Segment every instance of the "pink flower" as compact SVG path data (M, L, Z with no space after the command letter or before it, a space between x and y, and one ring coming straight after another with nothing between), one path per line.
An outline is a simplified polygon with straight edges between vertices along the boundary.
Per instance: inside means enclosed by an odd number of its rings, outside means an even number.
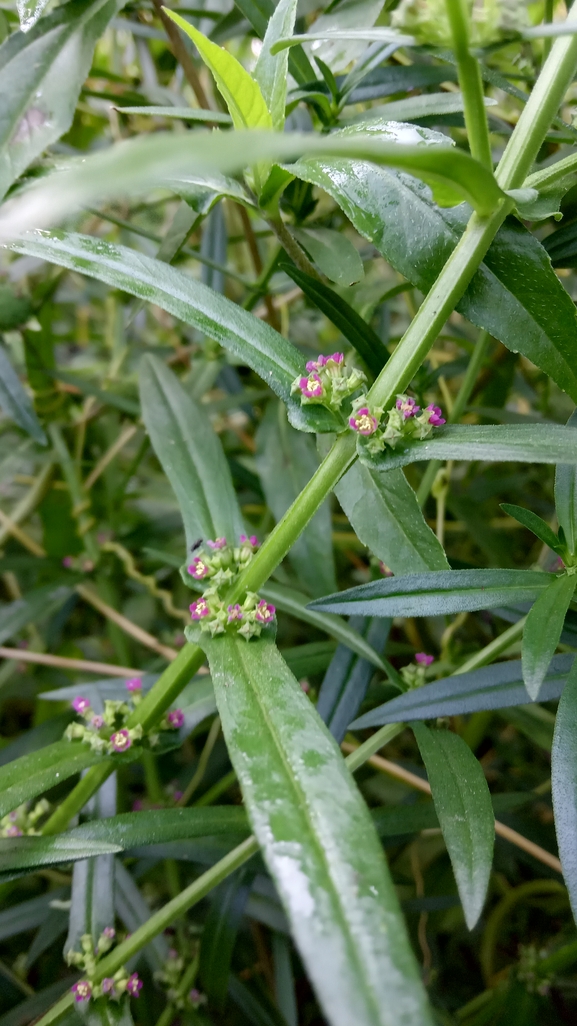
M136 799L132 804L132 811L136 812L143 811L144 807L144 803L143 803L142 799Z
M97 714L92 717L90 722L90 726L96 730L100 730L104 725L104 720L103 716Z
M190 575L197 580L201 580L209 574L210 568L206 562L199 557L193 559L192 564L187 568Z
M328 356L321 354L318 357L316 361L308 361L306 364L306 369L309 373L320 370L330 362L340 365L344 360L344 355L341 353L335 353Z
M90 707L90 703L88 699L78 696L71 703L72 707L77 714L83 716Z
M114 751L120 753L126 751L131 747L132 743L129 732L126 728L122 728L114 733L110 738L110 743Z
M78 980L71 988L71 992L74 994L75 1000L78 1003L90 1000L92 993L92 988L90 982L87 980Z
M136 972L130 975L127 981L126 989L129 994L133 997L138 997L139 993L142 988L143 984Z
M210 609L207 602L204 598L200 598L192 603L189 608L192 619L197 621L209 615L210 615Z
M226 547L227 542L225 537L220 537L214 541L208 540L207 545L213 550L220 550Z
M299 387L303 396L307 398L322 398L324 390L322 382L317 373L312 373L307 377L301 377L299 380Z
M23 835L23 831L15 824L10 824L5 830L5 837L18 837Z
M228 617L228 623L231 623L235 621L239 621L243 619L243 611L240 605L237 603L233 605L229 605L227 609Z
M420 406L417 405L415 398L404 396L398 396L396 402L396 407L403 415L404 419L411 418L420 412Z
M72 569L74 562L74 560L72 556L69 555L62 558L62 566L67 569Z
M390 577L394 576L393 572L383 561L379 561L379 568L382 574L386 577Z
M106 926L102 932L102 936L109 940L113 940L116 935L116 929L112 926Z
M170 710L167 716L167 720L171 727L175 729L179 729L184 725L185 719L183 712L181 709Z
M259 623L268 624L274 619L276 611L275 606L266 602L263 598L258 604L255 611L255 618Z
M125 684L126 689L130 692L136 692L142 690L142 682L140 678L133 678L126 681Z
M423 666L427 666L431 665L434 661L434 656L423 653L417 653L415 656L415 661L419 664Z
M108 977L103 979L101 984L102 994L107 995L112 994L114 990L115 982L113 978Z
M173 794L173 798L175 802L179 802L182 798L184 793L183 791L176 789Z
M446 421L442 416L442 412L441 408L433 404L428 405L425 410L430 412L429 423L434 426L440 426L446 423Z
M248 537L244 534L240 534L240 545L247 545L254 549L259 547L259 542L255 534Z
M378 429L379 423L376 417L372 415L368 407L361 407L357 413L349 418L349 425L355 431L364 436L370 436Z

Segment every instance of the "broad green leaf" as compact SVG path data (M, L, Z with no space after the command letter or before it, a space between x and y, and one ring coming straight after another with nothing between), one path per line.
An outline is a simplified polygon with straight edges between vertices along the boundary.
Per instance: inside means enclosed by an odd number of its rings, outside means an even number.
M226 1000L233 950L253 881L254 871L249 865L234 873L216 889L212 896L211 906L204 925L199 963L199 972L203 987L209 998L216 1008L222 1011Z
M166 9L166 13L185 33L195 45L202 59L212 73L218 88L226 103L234 125L236 129L258 128L269 129L273 127L271 116L258 83L228 51L212 42L189 22L173 11Z
M25 626L32 621L38 622L56 612L72 594L71 588L66 585L46 585L27 593L23 598L4 605L0 610L0 644L13 637Z
M364 276L363 265L357 250L347 237L341 233L330 229L306 227L307 228L293 228L292 233L322 273L337 285L347 287L361 280Z
M133 107L123 106L118 108L120 113L173 118L188 121L212 122L218 124L229 124L233 121L229 115L221 111L203 110L189 107L161 106L139 106Z
M502 425L449 425L435 429L430 437L423 441L401 442L394 449L386 448L384 452L373 458L363 456L363 461L370 467L384 471L402 466L416 461L433 459L446 460L477 460L499 462L558 463L569 461L577 451L577 428L553 424L506 424ZM358 448L362 453L362 444Z
M254 77L259 86L271 116L272 128L282 131L285 121L285 113L287 86L288 60L288 51L278 55L271 54L271 47L280 37L292 34L296 15L297 0L280 0L269 20L262 46L254 71Z
M314 443L309 436L295 430L288 424L285 411L281 403L270 403L257 431L255 461L267 502L276 520L280 520L317 470L319 462ZM300 583L314 596L319 596L336 587L330 506L327 500L319 509L290 550L289 557Z
M28 237L21 249L49 261L106 282L112 286L155 304L216 340L241 361L254 369L285 403L293 426L310 431L331 431L335 426L335 419L329 411L317 406L302 407L289 393L294 378L304 373L304 359L294 346L263 321L201 283L166 264L125 247L111 245L99 239L68 233L38 234Z
M577 553L577 457L573 462L565 464L561 463L556 467L555 486L555 504L557 516L569 553L573 554ZM568 425L573 427L577 426L577 416L574 412L569 419Z
M314 600L309 605L309 609L353 615L384 616L430 616L491 608L512 603L534 601L550 584L555 575L526 570L481 569L473 570L438 571L434 573L415 573L400 577L385 578L349 589L337 594Z
M522 706L531 701L523 681L521 660L512 660L491 665L477 670L440 679L417 689L410 690L360 717L351 725L355 730L410 720L423 720L468 714L473 712ZM554 656L547 671L540 695L540 701L553 701L561 695L574 660L573 654Z
M20 870L29 870L36 867L91 858L98 855L120 852L122 847L105 840L97 841L89 839L79 842L65 835L54 837L41 837L27 836L11 838L0 838L0 874Z
M347 646L340 643L328 668L319 691L317 703L317 712L339 743L344 739L349 724L356 714L364 699L375 670L371 663L354 654ZM366 620L360 617L352 619L351 626L362 634L376 651L382 654L393 620L381 619Z
M364 802L360 797L335 743L272 643L263 638L249 643L228 636L206 643L223 730L255 834L290 921L292 933L324 1012L334 1026L401 1026L425 1025L432 1022L407 938L390 877Z
M449 570L449 565L442 546L433 532L426 523L417 499L402 470L394 470L384 474L373 471L357 461L347 472L335 488L335 493L358 538L397 575L432 570Z
M90 69L94 47L109 22L123 5L124 0L70 0L37 23L27 32L13 32L0 47L0 94L3 98L0 116L0 198L27 166L70 127L81 87Z
M574 304L552 270L547 253L537 239L511 217L500 229L483 262L456 309L479 328L483 328L513 351L520 352L554 379L557 384L577 400L577 375L575 369L574 351L577 338L577 320ZM466 207L442 210L433 202L427 186L391 168L380 168L358 159L353 165L349 160L303 158L290 168L293 174L325 190L339 205L360 234L369 239L393 267L424 293L428 292L460 238L468 217ZM549 244L561 233L557 232L547 239L547 247L556 266L573 266L556 260ZM338 137L347 137L370 126L365 125L334 134ZM385 120L374 123L374 131L391 130ZM427 130L422 128L418 131L427 138Z
M47 444L46 437L37 417L32 403L10 362L4 347L0 345L0 408L20 427L25 431L37 442L43 445Z
M383 342L371 327L337 292L286 261L279 261L279 267L295 281L305 294L340 331L356 350L372 373L378 375L389 355Z
M258 592L280 610L310 625L327 633L378 668L387 670L381 658L367 641L345 621L338 616L324 614L312 609L308 596L292 588L269 581Z
M225 537L233 544L237 544L244 527L226 459L220 441L214 431L207 415L186 393L173 373L159 360L151 356L142 359L140 367L140 385L142 413L153 447L177 497L184 523L188 550L197 541Z
M481 767L471 750L462 738L448 730L431 730L420 723L414 723L413 729L427 772L436 810L452 865L468 928L472 930L479 918L486 898L492 864L495 831L493 810L489 790Z
M564 574L551 580L550 584L541 594L529 612L523 633L522 652L523 678L528 692L533 700L537 700L541 686L551 660L559 643L565 617L577 584L577 577Z
M577 834L577 664L575 662L558 706L551 758L552 794L558 845L565 883L567 887L574 918L577 922L577 847L574 840Z
M559 539L550 526L537 515L531 511L519 506L508 503L500 503L501 509L510 516L526 527L538 538L556 552L560 553L564 550Z

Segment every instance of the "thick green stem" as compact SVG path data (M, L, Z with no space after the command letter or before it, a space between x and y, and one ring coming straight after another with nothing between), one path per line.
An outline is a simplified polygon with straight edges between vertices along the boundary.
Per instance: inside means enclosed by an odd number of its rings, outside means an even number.
M471 53L469 47L469 13L465 0L446 0L446 4L453 41L453 49L457 63L459 84L463 95L465 122L472 156L491 171L493 166L481 73L477 60Z

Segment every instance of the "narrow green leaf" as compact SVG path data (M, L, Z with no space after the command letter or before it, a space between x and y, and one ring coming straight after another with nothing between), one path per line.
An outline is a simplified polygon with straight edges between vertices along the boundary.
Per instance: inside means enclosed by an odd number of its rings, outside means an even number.
M69 887L61 887L50 892L46 892L40 896L11 906L0 911L0 940L3 941L19 934L36 928L45 920L50 911L50 903L55 900L61 900L69 894Z
M356 730L410 720L423 720L468 714L479 711L503 709L527 704L531 700L523 681L521 660L512 660L491 665L477 670L440 679L417 689L410 690L368 712L349 725ZM555 655L548 668L540 695L540 701L553 701L561 695L574 660L574 655Z
M78 842L64 835L55 837L30 837L0 838L0 873L22 870L29 870L36 867L91 858L98 855L120 852L122 847L105 840L97 841L88 839L83 842Z
M23 1026L38 1019L49 1007L70 988L70 979L65 977L38 991L0 1017L0 1026Z
M415 723L412 727L426 768L436 810L452 865L468 928L472 930L479 918L485 901L491 871L495 833L494 816L489 790L481 767L468 745L457 735L447 730L430 730L421 723Z
M264 39L268 24L274 13L275 7L273 0L235 0L236 6L252 26L260 39ZM315 80L315 73L302 47L296 46L289 53L289 70L296 82L303 85Z
M273 52L279 52L284 49L303 43L322 41L350 41L395 43L399 46L411 46L416 43L412 36L402 34L393 29L385 27L375 27L363 29L348 28L341 30L334 29L323 32L312 32L293 36L289 38L281 39L275 44Z
M0 407L14 422L31 436L38 444L47 445L47 439L36 415L32 402L23 387L18 376L11 365L4 347L0 345Z
M212 73L218 88L226 103L236 129L257 128L273 128L272 119L258 83L228 51L212 42L190 23L177 13L166 8L165 12L185 33L195 45L202 59Z
M364 699L370 682L374 674L374 666L369 662L354 654L347 646L340 644L337 648L325 675L319 691L316 708L318 713L339 743L343 740L350 723L355 716ZM383 652L393 621L387 618L367 620L361 617L351 619L350 626L359 631L379 654Z
M369 466L383 471L403 466L416 461L433 459L446 460L477 460L497 462L518 461L534 463L559 463L568 461L577 451L577 428L553 424L543 424L536 430L534 424L506 424L502 425L449 425L436 429L427 440L401 443L393 449L389 448L374 458L363 456L363 461Z
M322 282L318 281L287 261L279 261L280 268L292 278L305 294L340 331L355 349L375 376L379 374L389 355L382 341L367 322L336 292Z
M556 469L555 484L555 504L557 516L569 553L573 555L577 552L577 453L575 460L569 463L559 463ZM577 426L577 413L573 412L567 424L572 427Z
M309 597L292 588L269 581L259 590L260 594L282 611L327 633L378 668L386 671L386 667L381 658L360 634L338 616L324 614L312 609Z
M427 570L449 570L449 565L442 546L433 532L426 523L417 499L402 470L393 470L383 474L371 470L357 461L347 472L335 488L335 493L357 536L371 551L379 559L397 575L421 572Z
M271 401L257 431L255 462L269 507L277 521L281 519L316 471L319 463L314 442L309 436L295 430L288 424L284 407L279 403ZM289 557L299 580L312 596L319 596L336 587L330 506L327 500L320 508L290 550Z
M65 585L47 585L27 593L24 597L7 604L0 609L0 644L13 637L25 626L32 621L40 621L56 612L72 594L71 588Z
M298 1026L298 1011L295 990L294 978L291 961L291 946L290 939L276 930L272 937L272 946L274 970L275 990L278 1006L287 1026Z
M559 539L550 526L537 515L531 511L519 506L508 503L501 503L500 506L503 511L527 528L538 538L547 545L554 551L558 553L562 553L563 549Z
M289 392L296 376L304 374L304 359L292 344L263 321L201 283L166 264L125 247L111 245L101 240L85 236L59 232L30 236L22 246L22 250L59 265L106 282L112 286L155 304L216 340L241 361L254 369L286 404L291 423L297 428L312 431L331 431L337 426L334 416L327 410L318 406L303 407Z
M82 936L90 934L95 945L104 930L114 925L115 919L114 883L115 879L114 854L103 854L87 860L77 861L73 868L71 898L68 933L64 946L64 956L71 950L82 951ZM113 773L102 785L87 805L85 810L91 819L97 819L103 823L116 813L116 773Z
M78 845L87 841L108 841L126 850L142 846L223 834L248 834L246 815L242 808L233 806L166 809L119 814L104 821L97 820L78 826L64 835ZM46 840L58 840L58 838L46 838Z
M72 123L79 92L90 69L94 47L109 22L123 5L124 0L70 0L37 23L27 32L13 32L0 47L0 94L3 99L0 120L0 198L4 196L9 186L35 158L67 131Z
M199 972L202 983L207 995L216 1008L222 1011L226 1000L233 950L241 921L253 882L254 871L249 865L236 872L217 888L213 895L210 910L204 925L200 955Z
M537 700L541 685L552 657L559 643L565 617L577 584L577 577L566 574L554 578L538 598L530 611L523 631L522 654L523 678L528 692L533 700Z
M207 415L185 392L175 375L158 359L149 355L140 362L140 385L142 413L152 444L178 500L184 523L188 550L199 539L205 540L225 536L233 544L237 543L244 528L229 469L220 441L214 431Z
M165 117L188 121L212 122L218 124L230 124L232 121L231 116L221 111L205 110L187 107L163 106L138 106L134 107L120 106L116 110L123 114L134 114L139 115Z
M209 641L206 646L227 745L242 788L250 819L289 919L293 935L327 1018L336 1026L382 1026L431 1022L393 887L368 814L334 742L274 646L264 638L248 643L229 636Z
M559 852L574 919L577 921L577 847L574 840L577 834L577 664L575 662L558 706L551 757L552 791L556 830Z
M461 93L437 92L439 93L424 93L419 95L391 101L384 105L378 105L362 112L354 118L349 119L351 124L361 122L365 123L372 118L381 118L389 121L410 122L437 115L460 113L464 111L464 101ZM486 98L484 104L488 107L494 105L496 101Z
M254 77L259 85L271 116L272 128L282 130L284 126L287 87L288 51L278 55L271 54L271 47L281 36L290 35L294 27L297 4L296 0L280 0L269 20L262 46L254 71Z
M308 603L311 610L375 616L425 616L492 608L510 603L533 601L549 586L554 575L524 570L481 569L471 570L439 571L435 573L424 573L381 579Z
M337 285L344 287L350 286L360 281L364 276L363 265L357 250L346 236L331 229L306 227L307 228L293 228L292 233L322 273Z

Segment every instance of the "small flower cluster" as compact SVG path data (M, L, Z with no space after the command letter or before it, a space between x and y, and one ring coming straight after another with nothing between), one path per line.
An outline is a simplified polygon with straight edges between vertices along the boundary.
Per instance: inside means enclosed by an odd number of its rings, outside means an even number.
M526 6L523 0L469 0L471 43L473 47L481 47L518 34L529 25ZM403 0L392 15L392 26L415 36L420 43L445 47L453 45L452 36L445 0Z
M181 1011L189 1004L196 1009L207 1002L207 997L195 988L191 989L185 996L182 986L182 977L185 966L185 961L175 949L170 949L167 961L165 962L162 970L154 972L154 979L164 988L168 1001Z
M417 653L415 656L415 662L401 668L400 674L407 687L408 691L421 687L425 684L426 670L434 661L434 657L425 653Z
M97 942L96 947L90 934L83 935L80 940L81 952L70 950L65 957L69 965L81 968L87 977L77 981L71 988L76 1004L82 1007L88 1001L104 997L118 1002L125 993L137 998L143 985L137 973L129 974L123 966L111 977L106 977L97 984L94 979L98 961L113 945L117 934L113 927L106 927Z
M36 829L39 820L49 812L51 807L49 802L45 799L41 799L31 808L29 803L22 804L0 819L0 837L8 838L13 837L37 835L41 832Z
M291 388L291 394L300 394L301 404L320 404L336 411L340 408L344 399L353 393L366 382L366 377L363 372L355 368L346 368L343 354L338 352L327 356L321 355L314 361L310 361L306 363L307 376L299 376L293 382Z
M539 972L539 964L549 953L544 949L539 950L533 945L519 945L519 962L516 975L518 980L522 982L530 994L538 994L544 997L548 994L553 981L552 977Z
M383 451L386 445L394 449L400 440L426 439L431 433L433 428L445 424L440 407L430 403L423 411L413 398L403 394L397 396L395 406L383 417L383 409L379 407L369 407L366 403L366 395L353 403L353 411L349 419L349 427L364 439L363 446L370 454L375 455Z
M275 607L250 591L242 603L227 603L221 594L221 589L228 586L249 563L258 545L257 536L240 535L239 546L230 546L225 537L206 542L209 551L201 549L187 569L189 574L197 581L206 580L208 586L200 597L189 606L191 619L199 625L201 630L215 636L231 630L248 640L261 634L263 628L275 621Z
M64 736L70 740L80 740L90 745L93 751L104 754L124 753L131 748L134 742L142 740L144 732L140 723L133 727L127 727L127 721L142 698L142 683L139 677L126 681L128 696L126 701L112 700L108 699L104 701L104 710L102 714L96 713L92 708L88 699L78 695L71 703L73 709L84 722L72 722L66 729ZM179 708L168 712L160 725L160 729L178 729L184 724L184 715ZM151 745L157 744L158 734L151 734L147 736Z

